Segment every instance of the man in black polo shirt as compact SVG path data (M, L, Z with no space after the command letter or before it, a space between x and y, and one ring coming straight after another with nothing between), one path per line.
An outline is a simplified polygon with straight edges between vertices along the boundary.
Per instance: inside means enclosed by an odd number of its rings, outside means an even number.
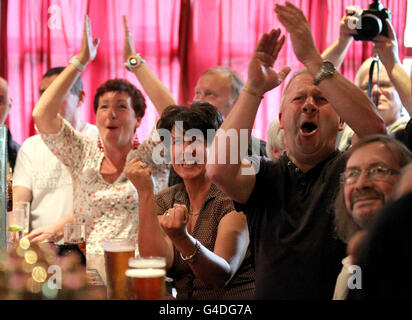
M238 202L237 209L244 211L247 215L256 275L256 299L331 299L341 260L345 255L344 245L335 236L333 230L333 202L339 186L339 177L344 168L344 160L341 154L334 149L337 132L342 129L344 118L360 137L374 133L385 133L384 123L374 109L370 100L355 86L343 77L327 62L323 61L314 44L309 25L301 11L288 2L285 6L277 5L275 9L279 20L290 34L296 56L307 68L294 76L284 90L279 117L284 133L285 151L278 163L262 159L253 167L256 174L246 175L240 161L243 155L239 153L237 164L231 163L230 143L223 144L228 129L240 133L241 128L251 129L263 94L279 85L291 70L287 66L278 73L272 68L285 37L280 37L280 30L273 30L261 38L249 63L248 80L231 112L215 138L207 164L208 175L224 192ZM225 153L225 165L218 159L218 153Z

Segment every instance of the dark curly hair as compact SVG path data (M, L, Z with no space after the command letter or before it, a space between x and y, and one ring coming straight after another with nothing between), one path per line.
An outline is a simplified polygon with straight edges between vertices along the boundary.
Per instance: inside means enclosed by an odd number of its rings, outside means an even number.
M183 129L186 131L192 129L196 129L200 130L205 138L208 138L208 143L212 142L214 135L222 123L224 118L221 112L215 107L209 103L205 102L195 101L188 107L173 105L170 106L165 109L157 123L157 129L163 129L171 132L173 127L177 121L181 121L183 124ZM168 149L170 145L170 141L163 141ZM207 134L209 129L209 135Z
M94 112L96 113L97 111L99 99L101 96L107 92L123 92L127 93L131 97L132 103L132 107L135 113L136 117L143 117L145 113L146 106L145 99L141 92L130 82L124 79L113 79L105 82L97 89L94 99Z
M79 92L83 90L83 85L81 77L78 77L72 86L70 90L73 95L77 96L79 93ZM66 68L61 66L59 67L55 67L50 69L43 75L42 79L54 76L54 75L58 75Z

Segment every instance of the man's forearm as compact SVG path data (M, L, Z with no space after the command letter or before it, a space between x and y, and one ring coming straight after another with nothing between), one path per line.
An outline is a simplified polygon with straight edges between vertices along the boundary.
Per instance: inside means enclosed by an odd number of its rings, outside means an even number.
M395 64L389 73L388 71L389 77L400 97L402 104L407 110L410 115L412 115L412 104L411 85L411 81L407 73L403 67L400 63Z
M61 121L57 115L66 95L69 91L73 84L79 76L79 71L70 63L56 78L41 96L34 109L32 115L39 132L48 134L51 133L57 133L61 125Z
M359 88L336 71L332 77L329 77L320 82L319 87L327 100L339 115L354 131L360 137L377 133L385 134L386 131L384 122L372 102ZM322 62L321 57L312 59L306 66L314 78L321 68Z
M166 107L176 104L175 100L170 92L158 78L150 69L146 64L142 64L142 65L133 71L143 88L145 92L149 97L151 101L160 115Z

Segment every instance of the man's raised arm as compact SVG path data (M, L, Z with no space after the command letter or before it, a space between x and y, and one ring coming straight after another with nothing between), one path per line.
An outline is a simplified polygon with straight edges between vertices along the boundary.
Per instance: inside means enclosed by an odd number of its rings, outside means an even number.
M373 104L365 94L356 86L336 71L333 75L324 79L318 85L324 96L340 116L354 131L360 137L371 134L386 133L385 124ZM290 34L294 50L296 56L306 67L311 75L315 78L321 69L323 60L314 43L310 27L306 19L301 10L288 1L285 6L276 4L275 10L279 20Z
M245 203L248 199L253 189L255 182L255 174L245 174L243 165L248 165L246 160L242 162L247 150L246 146L254 123L257 111L264 93L276 87L280 84L290 71L290 67L285 67L278 73L273 69L273 65L284 42L284 36L280 37L280 30L277 29L263 35L257 45L250 61L248 71L248 78L247 82L228 117L224 122L218 131L214 139L208 159L207 168L207 173L210 179L222 190L230 197L234 200L241 203ZM242 151L240 148L240 139L243 130L247 130L247 138L242 141Z

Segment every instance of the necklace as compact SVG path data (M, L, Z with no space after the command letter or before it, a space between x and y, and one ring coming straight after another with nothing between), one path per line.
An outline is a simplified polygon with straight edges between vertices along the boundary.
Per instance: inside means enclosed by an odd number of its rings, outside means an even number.
M133 144L132 149L136 151L139 146L140 145L136 137L135 137L133 141ZM103 145L100 137L98 137L98 147L99 149L103 154L104 150L104 146Z

